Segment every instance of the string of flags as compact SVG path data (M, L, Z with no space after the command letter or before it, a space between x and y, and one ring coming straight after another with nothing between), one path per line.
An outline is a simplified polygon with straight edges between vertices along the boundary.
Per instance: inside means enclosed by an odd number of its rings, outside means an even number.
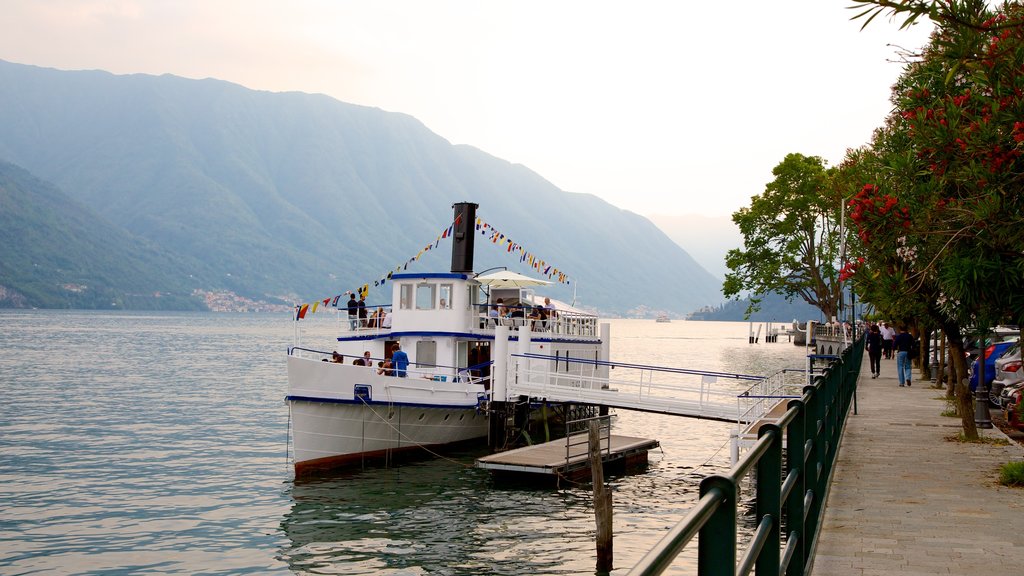
M518 255L521 263L526 263L538 273L547 276L549 280L554 280L560 283L569 284L568 276L562 271L525 249L522 245L517 243L478 217L474 227L485 236L489 236L490 242L503 246L507 253Z
M478 217L474 227L495 244L502 246L507 253L517 255L521 263L526 263L540 274L560 283L569 284L569 280L565 273L532 253L525 250L523 246L515 242ZM321 300L296 305L296 320L305 318L307 314L314 314L322 308L347 308L349 301L341 299L351 294L365 300L371 285L367 282L360 286L355 295L350 291L328 297ZM417 253L379 279L374 280L373 287L381 287L397 273L407 270L410 265L417 261L427 252L438 248L441 241L452 237L455 226L461 223L461 214L453 223L441 231L434 241L428 244Z

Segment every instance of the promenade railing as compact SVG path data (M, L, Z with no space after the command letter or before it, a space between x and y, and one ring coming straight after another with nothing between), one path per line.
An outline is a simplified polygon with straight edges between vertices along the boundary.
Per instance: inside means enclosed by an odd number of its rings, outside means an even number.
M845 421L853 401L863 353L863 338L847 348L805 386L801 398L790 400L785 414L776 424L763 424L758 433L758 440L726 474L705 477L700 483L698 504L628 573L632 575L657 575L666 570L694 538L698 537L697 572L698 576L745 576L755 569L757 576L806 575L818 536L824 503ZM756 513L755 529L741 554L737 515L740 498L740 483L752 471Z

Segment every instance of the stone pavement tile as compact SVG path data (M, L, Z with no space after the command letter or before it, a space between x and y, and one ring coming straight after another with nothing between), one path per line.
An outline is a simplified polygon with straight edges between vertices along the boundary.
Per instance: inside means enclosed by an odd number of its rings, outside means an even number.
M813 566L814 576L841 574L917 576L927 574L999 575L1024 573L1024 490L1007 488L997 483L999 465L1024 458L1024 450L1018 445L1000 446L962 443L946 440L960 431L959 419L939 416L946 407L939 391L920 385L904 389L895 384L895 362L883 360L880 379L860 378L858 394L858 415L849 414L831 484ZM982 432L987 435L1002 436L997 430ZM865 360L861 374L869 374Z

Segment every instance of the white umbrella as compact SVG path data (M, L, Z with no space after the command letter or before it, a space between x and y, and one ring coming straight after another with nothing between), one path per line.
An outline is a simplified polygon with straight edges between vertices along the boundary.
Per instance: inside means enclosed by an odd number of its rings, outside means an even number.
M481 283L489 286L493 288L512 288L532 286L538 286L551 284L551 282L544 280L532 278L524 275L509 271L505 270L490 273L485 275L477 276L475 279Z

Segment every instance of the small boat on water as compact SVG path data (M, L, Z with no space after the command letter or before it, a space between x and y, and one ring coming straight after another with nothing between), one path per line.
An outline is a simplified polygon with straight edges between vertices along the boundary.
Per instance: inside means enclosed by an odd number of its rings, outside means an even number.
M563 379L584 368L568 359L607 360L607 342L603 345L597 317L563 304L547 305L533 290L549 282L509 272L481 275L472 272L477 204L457 203L455 209L451 270L442 272L392 274L390 304L366 306L375 312L369 319L350 322L343 311L335 349L321 350L295 345L288 350L288 404L291 410L294 465L297 476L316 470L390 458L399 453L487 438L490 424L505 426L504 414L497 423L489 412L491 365L496 333L508 334L509 341L517 341L528 330L529 351L552 359L532 362L555 377Z
M670 317L666 314L660 314L656 319L657 324L658 323L670 323L671 321Z

